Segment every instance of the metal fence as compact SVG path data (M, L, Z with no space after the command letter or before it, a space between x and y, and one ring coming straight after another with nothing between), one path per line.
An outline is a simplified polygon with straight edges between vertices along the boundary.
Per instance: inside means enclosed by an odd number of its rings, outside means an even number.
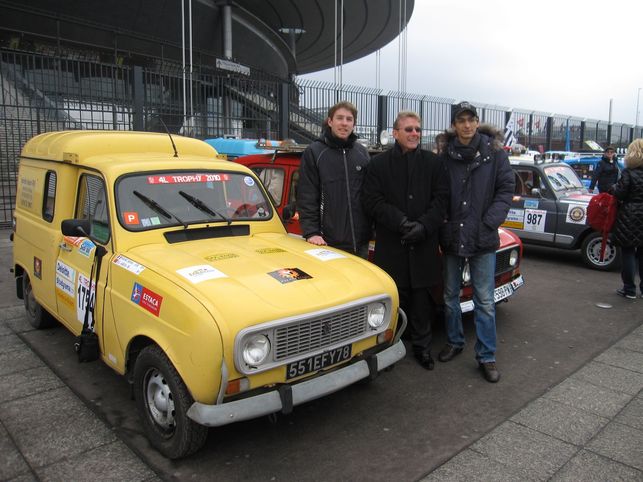
M290 137L300 142L308 142L319 135L329 107L341 100L349 100L358 107L356 132L371 143L377 143L382 130L391 131L397 113L401 110L414 110L422 117L423 147L431 148L435 135L450 126L452 99L397 92L385 92L380 89L332 84L301 79L286 82L254 71L249 76L220 70L204 65L196 65L184 73L182 66L151 58L144 67L100 62L96 56L56 52L36 53L0 48L0 226L9 226L14 205L17 159L21 148L28 139L40 133L68 129L94 129L164 131L166 127L172 132L204 139L225 136L278 139ZM537 149L581 149L585 140L625 147L634 138L643 136L643 127L548 114L474 102L478 108L481 121L502 130L513 113L518 143Z

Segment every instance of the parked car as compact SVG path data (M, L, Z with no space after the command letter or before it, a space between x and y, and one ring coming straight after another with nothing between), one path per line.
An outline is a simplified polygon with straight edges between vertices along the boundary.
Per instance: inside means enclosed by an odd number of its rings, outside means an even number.
M620 253L618 248L608 241L603 260L600 257L601 235L593 230L587 223L586 208L593 194L589 193L571 166L563 162L537 162L519 157L509 157L515 175L516 185L511 209L503 226L519 236L524 243L576 250L580 249L583 260L588 267L600 270L612 270L619 264Z
M300 157L305 146L297 146L290 148L286 147L271 154L258 154L238 157L234 161L248 167L254 171L265 186L282 218L287 230L293 234L301 235L301 231L297 209L297 187L299 176ZM522 258L522 244L518 236L503 228L499 229L500 245L496 257L495 302L506 301L525 283L520 271L520 262ZM463 281L461 299L461 306L462 312L474 311L473 297L468 266L464 266L463 275ZM441 288L434 294L437 299L442 299ZM372 241L371 249L375 246Z
M207 429L277 412L289 413L293 407L333 392L362 379L371 379L406 355L401 336L406 320L399 306L396 286L386 273L373 264L339 250L315 247L287 233L258 177L242 165L215 159L216 151L202 141L163 134L97 131L66 131L39 135L27 142L20 156L13 234L13 267L18 298L23 298L29 322L38 329L48 326L56 319L77 337L76 349L82 362L99 358L130 381L143 425L151 444L167 457L178 458L196 451L205 442Z

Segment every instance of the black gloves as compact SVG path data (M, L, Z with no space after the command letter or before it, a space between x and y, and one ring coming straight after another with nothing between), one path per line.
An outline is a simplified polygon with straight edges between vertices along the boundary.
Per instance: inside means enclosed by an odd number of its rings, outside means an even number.
M426 230L423 224L419 222L415 221L409 221L407 220L401 224L401 229L403 233L401 240L402 244L413 244L421 242L426 239Z

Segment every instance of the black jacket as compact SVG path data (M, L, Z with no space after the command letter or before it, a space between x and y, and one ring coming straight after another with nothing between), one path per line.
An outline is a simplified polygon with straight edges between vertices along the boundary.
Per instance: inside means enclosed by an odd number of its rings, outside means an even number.
M593 174L589 189L592 191L597 184L600 193L608 191L617 181L619 173L618 166L615 155L611 161L608 157L603 156L597 164Z
M396 142L393 148L374 157L369 165L362 195L363 202L365 209L375 222L376 238L374 262L388 273L394 280L399 288L412 288L431 287L441 282L441 267L439 255L439 230L445 219L449 195L447 174L443 160L431 152L417 149L404 155ZM425 240L410 245L401 243L400 225L405 217L410 221L419 221L424 226L426 233Z
M515 177L508 160L508 156L498 139L499 133L488 126L482 126L477 130L481 138L479 147L474 159L468 163L459 156L454 144L456 137L454 132L448 131L449 142L443 156L449 173L451 192L448 219L441 232L441 246L445 253L466 257L494 251L499 247L498 227L504 222L510 207L515 187Z
M370 222L363 210L360 197L361 190L370 156L365 147L356 142L357 137L352 133L347 143L342 143L330 135L329 129L325 128L321 137L313 142L304 152L301 159L300 176L297 193L297 202L302 232L305 239L315 235L321 235L329 245L351 252L356 253L358 248L368 243L371 236Z
M621 176L614 187L613 192L619 201L617 216L612 232L615 243L620 246L629 247L638 247L643 246L643 162L633 160L626 158L625 163L626 167L622 172Z

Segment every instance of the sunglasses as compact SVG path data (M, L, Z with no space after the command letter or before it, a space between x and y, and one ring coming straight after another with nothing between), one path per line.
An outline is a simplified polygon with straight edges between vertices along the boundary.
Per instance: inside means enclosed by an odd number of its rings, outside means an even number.
M421 127L414 127L408 126L410 127L405 127L403 130L408 133L410 133L414 131L417 133L421 133L422 131ZM398 130L400 130L399 128Z

